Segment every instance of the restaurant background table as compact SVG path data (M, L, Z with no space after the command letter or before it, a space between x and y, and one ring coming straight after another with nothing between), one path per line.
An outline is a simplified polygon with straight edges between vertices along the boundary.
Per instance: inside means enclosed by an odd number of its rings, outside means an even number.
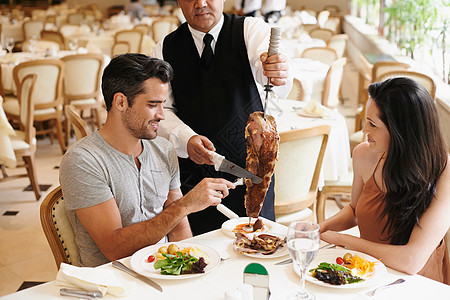
M207 246L216 249L221 256L229 255L229 259L221 261L218 267L207 274L196 278L179 280L169 280L153 279L164 289L162 293L129 275L112 267L110 263L98 267L108 269L116 275L118 279L125 283L136 283L135 287L127 297L118 298L108 294L102 299L194 299L223 300L225 291L236 287L243 282L243 270L250 263L256 262L261 264L268 270L270 284L271 300L285 299L299 287L299 278L293 269L292 264L280 265L274 264L289 257L256 259L235 252L232 246L233 239L227 236L220 230L216 230L185 240L189 242ZM414 299L444 299L450 295L450 286L440 283L418 275L411 276L388 268L387 275L373 287L349 289L327 288L306 281L306 288L315 294L317 300L340 300L363 299L383 300ZM55 285L55 281L46 283L5 296L1 298L5 300L54 299L70 299L59 295L60 286ZM375 287L390 283L399 278L407 279L405 283L378 292L374 297L369 298L361 294ZM121 260L125 265L130 266L130 256Z
M308 128L320 125L330 125L331 129L327 146L324 157L321 175L319 181L319 186L323 186L323 180L332 181L344 178L348 173L351 162L349 139L347 124L345 118L336 110L330 110L330 117L325 119L323 118L311 118L298 115L298 110L306 105L305 101L287 100L280 99L270 103L270 114L274 116L277 122L278 131L283 132L293 129ZM273 103L277 104L282 109L282 113L278 112L274 107Z
M322 94L324 87L324 83L330 66L324 63L319 61L306 58L293 58L292 61L293 66L292 73L293 77L298 79L302 83L303 93L303 100L308 101L312 99L316 100L320 103L322 99Z
M282 43L283 48L286 52L286 54L290 56L292 58L301 57L302 52L306 49L308 48L317 47L326 47L326 42L323 40L314 38L310 38L309 36L306 38L283 38L281 43Z

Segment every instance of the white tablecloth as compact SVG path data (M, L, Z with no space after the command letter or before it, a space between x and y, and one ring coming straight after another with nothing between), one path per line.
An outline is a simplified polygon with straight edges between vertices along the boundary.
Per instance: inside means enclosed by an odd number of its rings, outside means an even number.
M243 282L243 270L250 263L256 262L261 264L268 270L271 295L271 300L286 300L287 296L296 290L299 285L299 278L293 270L292 264L282 265L274 265L275 263L289 257L257 259L245 256L234 251L232 247L233 239L223 234L219 229L193 238L186 241L208 246L213 248L220 253L226 253L231 257L227 260L222 261L217 268L202 276L190 279L178 280L173 280L154 279L165 291L162 293L129 275L112 267L110 263L99 267L111 270L124 283L136 282L136 286L128 296L120 299L177 299L224 300L224 292L236 287ZM375 286L380 286L394 281L399 278L407 279L405 283L378 292L374 297L368 298L362 294L374 287L347 289L324 287L307 282L305 288L315 294L317 300L342 300L363 299L384 300L415 299L447 299L450 294L450 286L445 285L418 275L410 276L388 268L388 272ZM59 295L59 287L52 281L5 296L0 299L15 300L43 299L50 300L64 298ZM130 258L124 258L122 262L129 266ZM107 294L103 299L119 299Z
M298 79L301 81L304 92L304 96L303 100L306 101L313 99L321 103L323 88L325 79L330 66L322 62L305 58L293 58L292 61L294 67L292 71L293 77Z
M332 181L344 178L348 174L349 166L351 162L349 139L348 130L345 118L337 110L330 110L331 117L327 119L303 117L297 114L298 109L306 105L306 102L291 100L276 100L276 104L283 110L281 114L275 109L273 104L271 104L270 114L274 116L277 122L278 131L282 132L294 129L307 128L320 125L330 125L331 129L327 146L324 157L321 175L319 181L319 185L323 187L324 181Z
M282 42L283 48L291 58L301 57L302 52L306 49L308 48L317 47L326 47L326 44L324 40L307 37L305 39L303 35L299 38L287 39L282 39Z

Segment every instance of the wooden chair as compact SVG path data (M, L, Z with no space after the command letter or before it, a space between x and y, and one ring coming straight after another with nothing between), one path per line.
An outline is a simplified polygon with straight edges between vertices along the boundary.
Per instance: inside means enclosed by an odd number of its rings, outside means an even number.
M119 42L115 42L112 47L111 54L112 57L122 54L131 52L130 51L130 45L128 42L123 41Z
M302 86L302 84L300 80L296 78L293 78L293 85L289 94L287 98L288 99L294 100L303 101L304 97L304 90Z
M348 35L346 34L337 34L332 36L327 45L327 47L333 48L336 52L338 56L338 58L344 57L345 55L344 56L346 49L348 39Z
M80 25L83 23L85 15L82 13L78 12L76 13L72 13L67 15L67 23L70 24L76 25Z
M80 28L80 25L72 24L64 24L59 28L59 32L64 36L62 37L69 37L73 35L78 33ZM67 45L66 46L67 48Z
M340 10L338 6L336 5L325 5L323 9L324 10L330 11L330 13L335 13L340 12Z
M338 55L336 51L332 48L328 47L312 47L304 50L301 55L302 58L306 58L320 61L326 64L331 66L333 62L334 62L338 59Z
M386 79L398 77L407 77L416 81L425 87L430 94L433 99L435 98L436 92L436 86L434 80L430 77L422 73L412 71L404 70L396 70L398 71L393 71L387 72L378 77L377 76L377 81L382 82L386 80Z
M64 69L64 65L62 61L54 59L41 59L24 62L16 66L13 71L13 77L17 87L27 74L37 74L37 80L34 91L34 122L52 121L54 125L46 129L38 131L37 134L53 134L56 127L56 133L62 152L66 151L62 127L62 104L63 102L62 89Z
M167 17L154 21L152 24L152 36L153 40L157 43L162 40L165 36L173 31L178 27L179 23L178 19L175 17Z
M300 220L314 220L314 214L312 210L315 203L318 190L318 183L330 131L330 126L326 125L322 125L305 129L297 129L280 133L279 158L275 166L275 214L276 222L286 225L293 221Z
M62 50L66 49L65 43L65 39L63 35L60 32L56 31L43 30L42 32L41 30L41 39L44 40L53 41L59 44L59 48Z
M64 109L66 120L68 127L67 136L69 136L71 131L71 125L73 125L73 127L75 134L76 140L79 140L88 135L92 133L92 132L88 125L87 124L81 117L77 112L74 106L72 105L65 105L65 109Z
M33 121L34 114L33 110L35 93L34 92L37 76L36 74L28 74L22 78L18 85L18 93L20 105L19 114L19 130L14 130L15 135L10 137L16 158L21 156L27 170L27 174L20 174L12 176L5 176L6 172L4 172L4 178L0 180L2 181L28 176L37 201L41 196L41 191L38 182L34 156L36 149L36 131L33 125Z
M317 22L320 28L325 28L325 24L328 19L330 15L330 11L326 10L321 10L317 15Z
M85 110L90 110L91 117L95 122L99 129L101 125L101 117L100 113L102 108L101 81L101 77L103 69L104 59L102 54L88 53L90 54L83 54L71 55L61 58L65 65L64 72L64 87L63 91L64 97L64 104L70 104L77 110L82 112L80 114L82 117ZM68 144L69 138L69 125L66 121L66 141Z
M117 32L115 35L114 41L115 43L120 42L128 42L130 47L129 52L132 53L141 53L141 48L143 39L143 35L141 31L133 30L124 30Z
M40 38L41 36L41 32L44 28L44 23L43 21L35 20L31 20L23 23L22 26L23 36L24 40L28 40L34 37L36 38Z
M339 34L341 31L341 21L340 17L334 16L333 17L329 17L325 22L324 26L323 27L324 29L328 29L332 31L333 31L334 34Z
M334 32L329 29L321 28L314 28L316 29L312 29L309 33L312 39L313 38L321 39L325 41L325 43L328 43L331 38L334 34Z
M329 108L336 108L339 103L339 97L340 89L342 81L343 73L343 69L347 61L346 57L335 60L337 61L333 62L328 71L324 83L324 87L322 95L321 104Z
M75 240L75 235L67 215L62 191L60 186L59 186L48 194L42 202L40 208L40 219L43 230L53 254L58 270L62 262L74 265L79 267L79 250Z
M138 24L134 26L133 30L141 31L143 34L144 35L149 35L151 30L150 31L150 26L146 24Z

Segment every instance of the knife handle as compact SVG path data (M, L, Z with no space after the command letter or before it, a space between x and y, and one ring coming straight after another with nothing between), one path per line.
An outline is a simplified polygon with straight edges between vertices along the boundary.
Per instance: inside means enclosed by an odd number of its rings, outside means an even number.
M80 298L85 299L91 299L102 298L103 294L99 291L93 291L77 290L73 289L61 288L60 291L60 295L63 296L67 296Z

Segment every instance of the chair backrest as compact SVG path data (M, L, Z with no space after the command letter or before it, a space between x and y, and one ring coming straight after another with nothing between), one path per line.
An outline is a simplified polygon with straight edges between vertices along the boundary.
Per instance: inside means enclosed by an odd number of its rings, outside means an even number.
M34 120L34 104L33 95L34 89L37 79L37 74L28 74L22 79L21 83L18 87L18 96L20 105L19 116L19 121L20 129L25 133L25 137L24 141L31 146L33 145L32 141L35 137L35 130L33 126Z
M134 26L133 30L141 31L144 35L148 35L150 32L150 26L146 24L138 24Z
M91 130L85 121L80 116L72 105L65 105L64 109L65 115L66 118L69 123L72 124L74 129L76 140L79 140L88 135L92 132ZM70 129L70 124L69 127Z
M65 49L65 39L63 35L60 32L56 31L43 30L42 32L41 30L41 39L44 40L53 41L58 43L61 50Z
M75 235L67 215L62 191L60 186L59 186L48 194L42 202L40 208L40 219L43 230L51 249L58 269L59 269L62 262L78 266L79 264L79 250L75 240Z
M141 31L133 30L122 30L124 31L120 31L115 34L115 43L124 41L129 43L130 48L129 52L134 53L141 53L141 44L142 46L143 35Z
M35 99L34 110L49 108L54 108L59 111L61 110L62 96L62 86L64 69L64 65L62 61L53 59L39 59L41 60L36 60L24 62L16 66L13 70L13 76L16 86L19 86L24 77L29 74L36 74L37 76L34 93Z
M67 22L68 24L81 25L81 24L84 20L84 14L82 13L77 12L77 13L68 14L67 17Z
M290 92L287 98L287 99L303 101L304 97L304 90L302 84L300 80L296 78L293 78L293 84Z
M327 73L324 83L324 87L322 97L322 105L331 108L336 108L339 103L339 93L342 81L344 67L347 61L346 57L336 60L331 66Z
M435 98L436 90L436 86L433 79L425 74L412 71L408 71L406 70L404 71L395 71L389 72L382 74L379 78L378 76L377 81L384 81L389 78L400 77L407 77L412 79L423 85L427 90L429 92L433 99Z
M343 57L346 49L348 39L348 35L346 34L337 34L332 36L327 45L328 47L332 48L337 51L336 52L339 58Z
M65 65L64 72L64 92L65 104L70 104L71 99L72 100L95 98L97 101L101 101L101 97L100 86L102 70L103 70L104 59L102 54L89 53L87 54L83 54L71 55L61 58Z
M334 34L334 32L328 29L322 28L315 28L310 31L309 34L312 38L323 39L327 44L328 42Z
M128 42L122 41L120 42L115 42L112 47L111 54L112 57L115 57L114 56L130 52L130 45Z
M325 24L328 19L330 15L330 11L326 10L322 10L324 11L320 11L317 15L317 22L320 28L324 28Z
M326 20L324 25L323 28L328 29L334 32L334 34L337 34L341 32L340 28L341 26L341 21L340 17L332 16L334 17L330 17Z
M22 24L22 28L24 40L27 40L33 37L40 38L41 36L41 32L44 28L44 23L43 21L35 20L29 20L31 21L27 21Z
M332 48L328 47L312 47L304 50L301 55L302 58L307 58L320 61L326 64L331 66L333 62L334 62L338 59L338 55L336 51Z
M290 213L312 206L315 202L318 190L318 183L330 131L330 126L326 125L321 125L311 128L290 130L290 131L280 133L279 157L278 161L275 165L275 215Z
M153 22L152 25L152 36L153 40L157 43L162 40L165 36L173 31L178 27L178 23L179 23L177 19L173 17L165 17L167 18L162 18Z
M40 39L38 40L34 40L34 51L41 51L39 52L45 51L48 49L55 50L53 51L58 51L61 49L59 43L58 43L54 41ZM22 51L27 52L33 52L32 45L33 42L30 40L25 40L23 43L22 47Z
M379 78L382 74L393 71L406 70L410 68L410 65L405 63L394 61L381 61L373 64L372 73L372 82L375 82L377 78Z
M340 10L338 6L334 5L325 5L323 9L323 10L327 10L331 12L330 13L336 12L340 12Z

